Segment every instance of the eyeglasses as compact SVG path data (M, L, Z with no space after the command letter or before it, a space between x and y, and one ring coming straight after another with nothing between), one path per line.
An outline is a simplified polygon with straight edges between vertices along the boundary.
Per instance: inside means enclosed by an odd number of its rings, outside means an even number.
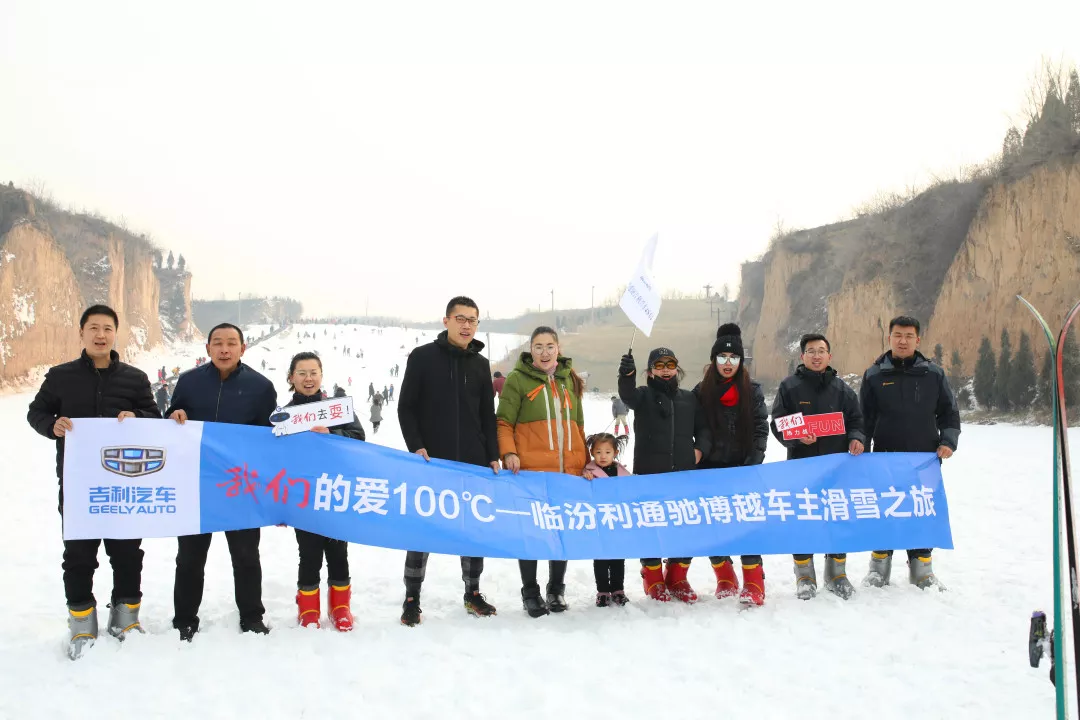
M716 361L717 366L730 365L736 366L740 364L740 358L736 356L732 357L724 356L717 356Z
M473 317L469 317L462 315L457 315L452 317L459 325L468 326L476 326L480 323L479 318Z
M302 380L309 378L317 378L321 376L321 371L316 369L310 371L302 370L296 371L292 374L296 377Z
M810 356L824 356L829 354L828 350L822 349L816 349L812 350L805 350L803 354Z
M678 362L673 360L671 361L658 361L652 364L653 369L658 371L664 369L674 370L678 368Z

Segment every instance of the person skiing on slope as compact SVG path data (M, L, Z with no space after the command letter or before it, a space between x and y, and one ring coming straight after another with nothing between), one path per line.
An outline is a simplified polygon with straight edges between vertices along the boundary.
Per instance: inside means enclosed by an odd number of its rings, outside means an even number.
M921 340L919 320L909 316L898 316L890 321L889 332L890 350L877 358L864 374L860 395L867 444L871 452L935 452L940 460L951 458L956 449L961 428L959 411L944 371L917 351ZM922 589L936 586L943 590L932 569L932 548L907 549L910 583ZM890 583L893 550L872 551L869 571L863 582L865 586L882 587Z
M370 417L374 432L377 433L379 429L382 419L382 413L383 399L381 395L376 394L373 399L371 405L371 413Z
M621 358L618 374L619 397L635 414L634 475L644 475L694 469L710 446L709 433L702 409L692 393L678 386L684 375L674 351L660 346L649 353L646 385L636 388L636 368L633 356L628 353ZM698 598L685 578L692 558L669 558L664 572L660 558L642 558L640 571L646 596L665 603L673 597L687 603L695 602Z
M372 381L370 384L369 382L369 391L368 400L371 401L375 395L375 389Z
M769 433L768 412L760 384L752 380L745 365L741 331L737 323L722 324L710 353L711 361L701 382L693 391L704 411L712 440L709 452L699 465L698 469L725 468L761 464L764 460ZM741 604L761 606L765 601L764 574L761 555L742 555L741 560L743 575L743 587L740 593L737 578L729 556L710 556L717 583L715 595L718 599L738 595Z
M618 396L611 396L612 406L612 411L614 422L614 434L617 436L621 434L629 435L630 430L627 418L629 410L626 404ZM619 429L625 429L625 433L621 433Z
M104 305L92 305L80 317L79 334L84 348L77 360L51 367L28 410L27 421L35 431L56 443L56 471L59 483L59 512L63 518L64 502L63 484L65 439L68 432L77 432L78 418L115 417L121 422L127 418L161 418L148 378L144 372L119 360L119 355L114 349L118 319L116 312ZM93 586L99 546L103 543L111 564L113 581L107 632L121 640L131 631L143 632L139 619L143 557L140 539L83 539L63 541L63 580L69 627L68 657L76 661L98 638L98 621Z
M772 409L772 431L775 438L787 448L787 459L792 460L831 454L849 453L858 456L864 449L863 418L857 394L842 380L831 366L831 345L824 335L816 334L805 334L800 341L802 363L797 367L795 373L784 380L779 386ZM784 440L782 432L775 428L775 419L797 413L812 415L842 411L846 431L844 435L817 437L813 435L800 439ZM825 555L825 588L843 599L849 599L856 591L846 576L846 552ZM817 581L812 554L794 554L794 565L797 598L810 599L816 595Z
M353 616L351 612L351 583L348 558L348 543L296 528L295 532L299 554L299 563L296 598L298 623L302 626L320 627L321 605L320 597L321 571L324 555L326 560L328 577L328 615L338 631L350 631L353 627ZM293 357L286 380L294 395L286 407L316 402L327 395L320 389L324 371L319 356L311 352L302 352ZM350 423L329 428L318 426L311 428L311 432L335 435L365 441L364 429L355 415Z
M393 401L394 395L394 385L392 382L389 387L389 391L388 398L389 401Z

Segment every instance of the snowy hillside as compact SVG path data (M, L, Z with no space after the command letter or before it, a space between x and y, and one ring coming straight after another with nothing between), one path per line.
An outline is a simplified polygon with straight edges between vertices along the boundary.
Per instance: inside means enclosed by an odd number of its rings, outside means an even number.
M404 552L351 545L356 630L349 634L295 627L296 542L291 528L263 529L263 598L272 632L266 637L239 634L226 539L216 536L207 567L201 631L192 644L180 643L171 626L175 539L145 540L143 623L148 632L121 645L106 636L79 662L68 661L53 443L35 434L24 420L32 394L0 396L0 426L7 432L7 504L0 530L3 547L0 641L0 718L517 718L774 718L787 717L962 718L1046 717L1053 713L1053 690L1044 672L1027 667L1026 634L1032 609L1051 610L1050 429L1006 426L964 427L958 453L944 467L957 550L935 552L935 568L949 592L922 592L907 585L903 553L897 554L892 588L863 589L848 603L824 592L809 603L795 599L790 556L765 557L767 605L742 612L734 600L715 601L709 561L696 559L689 577L704 599L693 607L644 600L634 561L627 561L627 590L633 601L626 608L595 608L591 562L570 562L567 593L571 611L532 621L521 610L517 564L507 560L488 560L480 587L500 614L480 620L464 613L458 559L433 555L422 599L424 624L412 629L400 625ZM317 349L324 359L326 388L349 381L362 409L367 387L401 383L388 370L434 333L346 326L300 326L253 347L244 360L273 379L283 404L288 360L296 351ZM189 368L204 349L195 345L146 356L138 363L152 375L159 366ZM586 431L601 431L612 421L608 396L590 397L585 404ZM393 403L374 442L404 449ZM100 610L107 601L112 578L103 549L95 588ZM496 358L520 345L519 337L491 335ZM848 561L853 581L864 575L869 553L856 553ZM783 448L771 443L767 461L783 460ZM364 350L364 359L344 356L343 346ZM296 331L316 333L315 339L297 339ZM371 432L366 410L360 419Z

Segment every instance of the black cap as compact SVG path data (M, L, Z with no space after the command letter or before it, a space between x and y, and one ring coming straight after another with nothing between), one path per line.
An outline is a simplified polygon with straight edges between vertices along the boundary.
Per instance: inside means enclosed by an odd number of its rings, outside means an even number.
M711 350L711 360L715 362L717 356L722 353L727 352L737 355L740 359L744 359L744 352L740 327L734 323L727 323L720 326L717 332L717 338Z
M670 357L678 362L677 357L673 351L665 347L659 347L650 352L648 360L648 365L651 366L658 360L665 357Z

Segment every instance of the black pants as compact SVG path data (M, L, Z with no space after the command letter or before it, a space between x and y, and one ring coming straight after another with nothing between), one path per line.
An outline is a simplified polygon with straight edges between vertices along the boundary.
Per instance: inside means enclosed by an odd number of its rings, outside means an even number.
M193 626L197 628L199 624L198 611L203 596L205 563L212 538L211 533L178 537L178 549L174 589L174 628ZM241 626L262 619L264 612L261 596L262 573L259 552L260 529L225 531L233 566L235 601L240 614Z
M539 586L537 581L538 561L534 560L519 560L519 567L522 583L522 589L539 591ZM548 587L564 589L565 585L565 577L568 561L551 560L549 564L549 570Z
M598 592L611 592L624 590L625 560L619 559L617 560L594 560L593 563L596 586Z
M104 539L64 540L63 567L63 579L68 607L85 609L96 605L93 589L93 577L98 565L97 557L100 544L103 542L113 570L113 583L110 602L125 601L129 602L141 600L141 577L144 553L141 549L141 539Z
M813 554L794 554L793 557L795 561L804 561L813 558ZM842 560L846 560L846 553L825 554L825 558L833 558Z
M906 550L909 561L919 557L931 557L932 549L925 548L923 549L910 549ZM893 554L893 550L877 550L876 553L886 553L890 558Z
M429 554L425 552L408 551L406 555L404 574L404 581L407 597L418 598L426 575L426 566ZM462 556L460 560L463 580L466 593L479 592L479 581L484 567L484 558Z
M744 565L760 564L762 561L761 555L742 555L741 560ZM661 558L647 558L641 560L642 566L653 566L661 564ZM730 562L731 556L709 556L710 562L715 565L725 561ZM668 558L667 563L675 562L687 564L691 563L693 558Z
M328 575L328 584L342 586L350 584L348 556L348 543L299 529L295 530L299 551L298 588L313 588L320 586L323 561L325 555Z

